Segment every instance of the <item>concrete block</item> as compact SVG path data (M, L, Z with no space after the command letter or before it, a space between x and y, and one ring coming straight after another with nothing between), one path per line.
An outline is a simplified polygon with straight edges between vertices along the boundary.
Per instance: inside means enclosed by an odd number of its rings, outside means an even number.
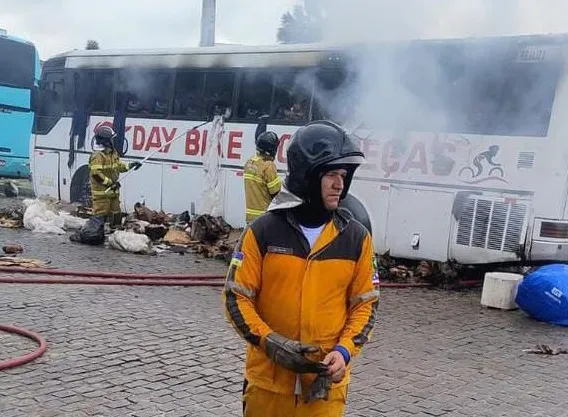
M515 300L519 283L522 281L523 277L521 274L497 272L490 272L485 274L481 300L481 305L504 310L513 310L518 308Z

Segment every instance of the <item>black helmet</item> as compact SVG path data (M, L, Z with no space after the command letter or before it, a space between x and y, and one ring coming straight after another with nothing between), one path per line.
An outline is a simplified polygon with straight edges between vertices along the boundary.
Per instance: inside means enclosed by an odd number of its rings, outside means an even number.
M97 144L106 147L112 147L114 139L117 135L111 127L106 125L104 125L95 129L95 140Z
M314 121L298 129L294 135L287 151L288 174L286 180L286 187L293 193L304 200L309 199L313 192L312 188L320 188L320 176L326 171L338 167L345 168L348 172L344 185L344 190L340 198L344 198L348 191L355 169L364 162L364 156L355 140L337 124L327 121Z
M358 198L351 194L347 194L343 200L339 203L339 207L346 209L352 214L353 218L363 225L369 232L372 236L372 227L370 217L367 210Z
M277 151L279 143L279 139L276 133L271 131L267 131L259 135L256 141L256 147L258 151L269 156L274 157Z

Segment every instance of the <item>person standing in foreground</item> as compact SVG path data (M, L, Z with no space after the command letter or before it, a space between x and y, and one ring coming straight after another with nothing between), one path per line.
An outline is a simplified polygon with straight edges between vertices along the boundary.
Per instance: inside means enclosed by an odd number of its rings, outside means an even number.
M278 175L274 159L278 148L279 142L278 136L272 131L261 133L256 140L256 154L247 161L244 167L244 176L246 204L246 222L249 223L264 213L275 195L280 191L282 183L281 179Z
M350 136L339 126L326 121L308 123L296 132L287 151L288 174L281 192L274 198L267 212L246 227L235 250L227 275L223 296L226 315L238 334L248 342L243 397L244 417L342 416L345 408L352 361L370 337L377 317L379 293L374 284L375 270L373 244L369 233L362 224L353 219L349 211L339 207L340 201L347 195L355 170L364 160L364 156Z

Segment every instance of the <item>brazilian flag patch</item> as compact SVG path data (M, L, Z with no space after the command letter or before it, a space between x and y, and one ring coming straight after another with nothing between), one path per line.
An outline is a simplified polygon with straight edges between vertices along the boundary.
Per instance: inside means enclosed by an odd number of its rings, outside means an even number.
M237 268L241 267L244 259L244 254L241 252L234 252L230 264L231 266L235 266Z
M373 285L379 285L380 281L378 267L377 257L373 255L372 260L373 271L372 280Z

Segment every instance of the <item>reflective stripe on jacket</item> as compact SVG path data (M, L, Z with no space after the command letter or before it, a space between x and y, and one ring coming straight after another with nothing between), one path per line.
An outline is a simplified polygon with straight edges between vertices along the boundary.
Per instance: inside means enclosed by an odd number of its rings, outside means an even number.
M227 317L241 337L247 340L246 377L249 382L270 391L293 395L295 386L295 374L272 362L265 354L264 341L267 335L274 331L288 338L321 346L321 352L310 358L321 361L337 344L344 346L353 358L357 356L371 335L377 315L379 295L372 281L375 274L373 245L369 232L359 223L351 220L349 213L339 208L327 224L311 250L290 210L269 211L246 228L236 248L227 276L223 298ZM331 387L339 387L349 383L352 361L348 364L345 379ZM305 374L301 378L304 392L316 375ZM274 202L269 209L278 209ZM288 190L284 188L276 199Z
M119 154L113 150L104 150L92 153L89 160L90 178L90 183L93 196L107 196L111 197L119 194L119 191L111 191L105 195L105 191L109 186L118 181L120 173L128 171L127 165L120 161Z
M282 179L278 176L275 164L272 160L268 160L259 155L256 155L248 160L245 165L243 174L245 187L246 205L246 220L248 223L264 213L268 207L273 197L280 191L282 183Z

